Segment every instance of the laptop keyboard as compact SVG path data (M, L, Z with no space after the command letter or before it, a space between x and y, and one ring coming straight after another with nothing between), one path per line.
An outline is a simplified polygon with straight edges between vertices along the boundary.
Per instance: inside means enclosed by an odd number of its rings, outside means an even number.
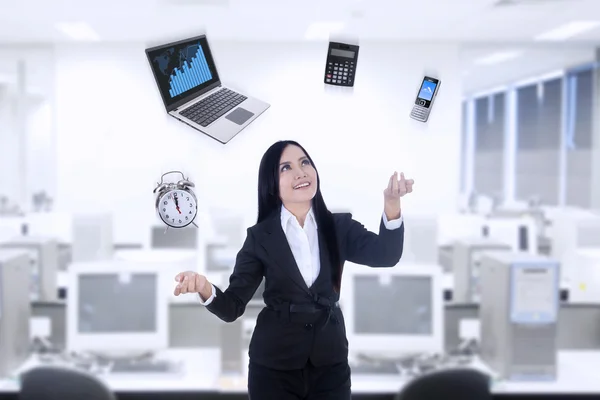
M190 107L184 110L179 114L202 126L206 127L222 116L247 99L247 97L226 88L223 88L218 91L204 98Z

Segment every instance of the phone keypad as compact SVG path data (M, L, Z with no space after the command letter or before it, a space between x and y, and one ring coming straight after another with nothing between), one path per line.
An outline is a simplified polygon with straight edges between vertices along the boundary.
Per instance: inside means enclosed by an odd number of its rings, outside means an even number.
M424 108L420 107L414 107L412 111L411 112L411 117L421 121L426 119L428 115L428 110Z
M325 81L327 83L345 86L352 86L354 77L355 65L354 61L336 62L338 61L327 61L327 67Z

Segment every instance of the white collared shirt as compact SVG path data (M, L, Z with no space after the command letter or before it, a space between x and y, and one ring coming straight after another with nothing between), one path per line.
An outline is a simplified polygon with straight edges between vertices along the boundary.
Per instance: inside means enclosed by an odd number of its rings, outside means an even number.
M301 227L296 217L282 205L281 212L281 225L297 265L306 284L310 288L317 278L320 272L320 254L318 238L318 226L312 208L309 211L305 220L304 227ZM386 229L391 230L400 228L403 222L403 216L395 220L389 221L383 212L383 219ZM213 284L211 297L205 302L200 303L206 306L210 304L216 295L216 291Z
M296 217L282 205L281 214L281 222L283 231L285 234L299 269L306 284L310 288L319 275L321 266L320 263L320 254L318 236L318 226L312 208L310 210L305 220L304 227L301 227ZM384 212L383 219L385 227L390 230L398 229L402 224L403 220L402 215L399 219L388 221Z
M281 225L297 265L306 284L310 288L317 278L320 272L320 256L318 236L318 229L316 220L312 208L309 211L305 219L304 226L302 227L295 216L282 205L281 212Z

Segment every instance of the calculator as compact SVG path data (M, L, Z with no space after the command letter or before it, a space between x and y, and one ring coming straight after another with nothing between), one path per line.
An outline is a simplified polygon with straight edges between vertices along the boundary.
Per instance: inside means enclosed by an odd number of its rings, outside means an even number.
M354 83L359 47L358 45L353 45L335 42L330 42L329 45L325 71L324 83L332 85L353 87Z

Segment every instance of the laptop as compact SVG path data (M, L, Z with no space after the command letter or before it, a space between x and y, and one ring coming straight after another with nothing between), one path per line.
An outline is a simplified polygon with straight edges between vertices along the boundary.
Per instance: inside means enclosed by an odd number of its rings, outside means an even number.
M145 51L167 112L171 116L216 140L224 144L228 142L265 111L269 108L269 104L223 85L214 62L206 36L203 35L146 49Z

